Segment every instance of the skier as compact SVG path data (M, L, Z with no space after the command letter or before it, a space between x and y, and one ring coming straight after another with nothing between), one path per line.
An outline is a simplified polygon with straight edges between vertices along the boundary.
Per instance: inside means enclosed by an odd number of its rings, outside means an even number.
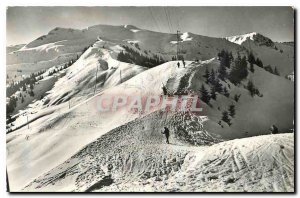
M183 58L182 60L183 64L183 65L185 69L185 62Z
M164 127L164 132L163 130L162 134L165 134L166 139L166 143L169 144L169 129L166 127Z
M180 63L178 61L177 65L179 69L180 66Z
M271 134L278 134L278 128L274 125L272 125L269 130L271 131Z

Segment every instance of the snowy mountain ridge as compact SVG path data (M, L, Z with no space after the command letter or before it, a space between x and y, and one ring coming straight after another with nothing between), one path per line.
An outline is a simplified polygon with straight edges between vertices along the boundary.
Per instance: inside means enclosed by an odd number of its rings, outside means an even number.
M240 45L244 44L244 46L249 45L248 43L246 44L245 42L249 40L252 41L256 44L260 46L265 46L269 47L274 48L275 46L274 42L269 38L259 33L255 32L251 32L246 34L233 36L228 37L224 37L229 41Z
M133 41L146 50L157 52L162 56L166 55L166 59L171 60L171 56L176 56L176 49L177 37L175 33L165 33L143 30L137 27L131 25L121 26L99 25L95 25L81 30L69 28L64 28L58 27L53 29L46 35L42 36L27 44L22 48L8 48L7 59L8 70L11 75L18 74L18 70L26 74L43 69L47 69L55 65L59 62L66 62L75 58L87 48L97 41L100 36L104 40L122 43L124 41ZM198 59L205 60L213 58L221 49L226 49L235 53L238 51L243 54L247 54L247 50L253 50L253 54L257 52L253 49L252 44L255 45L264 52L261 58L265 65L276 65L280 73L287 75L294 71L293 68L292 50L294 46L279 43L275 43L270 39L260 34L255 32L243 35L228 37L226 39L203 36L188 32L180 33L180 53L184 54L186 59ZM245 42L247 38L254 43ZM268 45L270 48L263 48ZM272 55L272 59L268 58ZM274 49L278 50L277 53ZM14 51L10 50L18 49Z
M245 34L232 36L226 37L225 38L229 41L240 45L248 39L253 40L254 40L253 37L259 33L256 32L250 32L252 33L247 33Z

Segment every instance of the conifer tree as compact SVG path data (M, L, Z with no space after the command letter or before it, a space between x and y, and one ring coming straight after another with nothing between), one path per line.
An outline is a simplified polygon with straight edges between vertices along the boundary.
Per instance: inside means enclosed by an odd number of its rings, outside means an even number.
M254 67L253 63L250 63L250 70L253 74L255 70L254 71Z
M274 69L274 74L280 76L280 75L276 67Z
M221 93L223 92L223 87L218 78L216 78L215 81L214 85L216 92Z
M209 104L210 98L210 96L204 85L202 84L201 88L200 89L201 96L200 99L204 102L208 104Z
M210 75L209 78L209 83L212 83L210 84L215 85L216 78L214 69L211 69Z
M252 52L250 52L248 56L248 61L251 65L251 63L254 64L256 63L256 61L254 56Z
M205 73L203 76L206 80L206 83L210 82L209 81L209 79L210 75L207 67L206 66Z
M263 68L263 64L261 60L258 58L256 60L256 65L262 68Z
M217 94L216 96L216 91L214 86L212 86L211 89L210 95L212 99L216 100Z
M226 68L224 64L224 62L223 64L221 60L220 65L218 71L219 73L218 78L219 78L224 81L227 77L227 73Z
M234 84L238 84L240 82L239 79L239 70L241 62L241 58L239 52L238 55L236 59L235 60L234 65L231 69L230 73L229 74L229 80Z
M241 61L241 65L239 66L241 66L240 71L240 78L241 80L247 77L248 75L247 64L246 57L244 56Z
M253 97L254 96L256 91L255 90L254 84L253 83L250 79L247 84L247 88L250 93L251 96Z
M227 88L225 87L224 86L223 93L224 91L224 96L229 97L230 94L229 93Z
M224 51L222 56L221 59L221 64L226 67L229 68L230 68L230 60L229 53L226 51Z
M242 94L238 95L236 94L234 95L234 99L237 103L238 102L241 95Z
M227 111L223 111L222 113L222 117L221 120L225 122L229 125L231 125L229 116Z
M235 63L230 72L229 76L229 80L234 84L238 84L245 78L246 78L248 74L247 65L246 57L241 58L239 54L238 53L238 57L235 59Z
M229 54L229 57L230 63L234 61L234 59L231 51Z
M228 112L229 110L229 114L232 118L233 117L235 116L235 105L231 104L229 107Z

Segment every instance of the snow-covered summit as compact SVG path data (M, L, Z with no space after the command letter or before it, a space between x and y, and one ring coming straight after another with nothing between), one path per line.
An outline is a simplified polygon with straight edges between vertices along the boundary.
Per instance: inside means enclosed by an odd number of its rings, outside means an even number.
M238 35L227 37L225 38L229 41L240 45L248 39L253 40L255 39L253 37L259 33L256 32L252 32L250 33L239 35Z
M269 38L261 34L256 32L251 32L253 33L248 33L246 34L233 36L227 37L225 38L229 41L238 44L238 45L242 45L245 41L251 41L255 43L256 45L260 46L264 46L276 49L275 46L274 42Z
M185 32L179 37L183 40L181 41L190 41L194 38L190 37L190 33L189 32Z
M187 41L192 41L193 40L193 36L192 38L191 33L187 32L185 32L181 34L180 37L181 41L178 42L182 42ZM170 41L171 44L177 44L178 43L177 39L176 41Z

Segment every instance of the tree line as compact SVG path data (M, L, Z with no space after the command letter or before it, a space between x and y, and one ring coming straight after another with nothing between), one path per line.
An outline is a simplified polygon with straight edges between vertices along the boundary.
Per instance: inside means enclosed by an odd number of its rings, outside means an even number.
M25 94L23 97L22 93L16 96L12 96L18 91L20 91L27 92L31 98L32 97L36 96L33 90L36 82L43 79L43 75L46 71L47 70L42 70L40 71L35 73L31 73L30 76L23 79L17 82L12 82L6 89L6 95L9 99L8 103L6 105L6 111L7 119L12 114L17 106L17 102L19 99L17 98L20 98L20 102L24 104L25 98L24 100ZM56 73L71 66L76 60L70 60L62 66L57 68L55 68L51 71L48 72L48 76L51 76ZM77 55L77 59L79 58Z
M166 62L163 58L155 54L152 57L146 56L139 52L140 47L135 45L136 50L125 45L121 46L126 50L120 52L117 57L117 61L118 60L122 62L130 63L147 67L151 68L164 63Z

